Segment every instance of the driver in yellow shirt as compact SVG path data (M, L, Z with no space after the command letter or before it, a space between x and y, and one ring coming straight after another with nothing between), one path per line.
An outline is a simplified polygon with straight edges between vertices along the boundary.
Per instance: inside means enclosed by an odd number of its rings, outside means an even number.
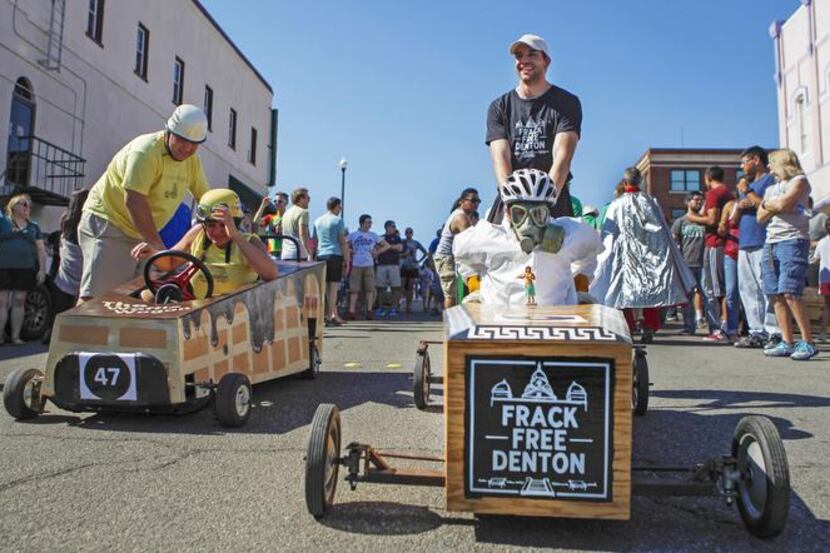
M198 221L172 249L188 252L205 263L214 279L214 295L226 294L257 280L271 281L278 276L277 267L259 238L254 234L241 232L237 227L243 215L241 203L236 193L229 189L212 189L204 194L196 208L195 214ZM194 294L198 298L206 296L206 282L201 272L197 272L190 281ZM145 242L134 248L133 255L137 260L148 257L160 250Z

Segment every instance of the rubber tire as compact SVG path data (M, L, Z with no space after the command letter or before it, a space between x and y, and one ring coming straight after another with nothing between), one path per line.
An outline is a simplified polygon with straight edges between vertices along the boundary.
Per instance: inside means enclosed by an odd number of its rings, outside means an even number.
M341 442L341 428L339 410L335 404L322 404L317 407L312 423L306 453L305 495L308 512L316 518L322 517L333 505L336 491L339 468L339 464L334 464L333 469L331 489L326 493L326 471L329 458L332 453L339 459ZM334 451L330 450L328 438L331 431L333 435Z
M23 395L27 383L37 376L43 377L42 371L32 368L27 369L21 368L9 374L5 382L3 390L3 401L5 408L9 415L18 420L23 420L35 418L41 413L41 410L35 410L26 405Z
M221 425L230 428L240 427L246 423L250 416L251 410L250 398L252 394L250 381L247 376L239 373L228 373L221 378L215 393L214 404L215 413ZM249 398L248 407L244 414L240 414L237 410L236 405L236 397L239 389L244 386L248 388L248 392Z
M635 416L644 416L647 412L649 400L649 371L645 353L639 353L639 350L635 349L633 357L633 372L632 411ZM634 400L636 392L636 403Z
M747 416L740 420L733 435L732 454L738 461L738 469L744 472L744 460L738 458L741 441L751 436L760 448L766 471L766 501L759 518L748 511L742 491L743 479L738 486L737 505L742 519L748 531L755 536L761 538L769 538L780 534L786 523L788 516L791 489L786 451L777 429L769 418L761 416Z
M25 310L24 321L20 334L20 338L25 341L31 341L39 339L46 333L53 318L53 312L54 308L51 293L48 287L44 284L39 284L35 289L27 293ZM35 308L35 302L39 303L39 307Z
M431 385L430 381L431 373L431 363L428 351L417 354L413 372L413 397L416 408L420 410L425 410L429 404Z
M304 371L301 375L303 379L311 380L316 379L320 372L320 366L321 362L318 349L315 343L311 342L309 344L309 368Z

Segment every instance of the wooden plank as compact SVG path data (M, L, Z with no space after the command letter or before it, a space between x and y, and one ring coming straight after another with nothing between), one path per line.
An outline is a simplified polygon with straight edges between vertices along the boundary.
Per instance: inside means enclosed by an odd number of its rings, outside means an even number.
M446 510L496 514L615 519L624 520L630 517L631 473L631 426L632 352L625 322L620 312L597 306L581 306L508 310L504 308L498 310L484 309L477 306L465 310L466 328L462 319L456 318L455 327L446 329L444 372L446 468ZM514 497L467 497L465 493L465 440L467 404L467 356L514 356L511 352L519 352L515 357L584 359L588 357L613 359L615 368L613 411L611 500L604 502L578 500ZM465 339L452 338L474 329L480 323L496 326L506 320L498 314L511 313L520 318L529 311L533 315L531 324L552 327L589 328L594 326L609 329L620 339L597 340ZM575 313L581 320L563 323L563 319L542 319L545 315L561 316ZM507 318L508 326L517 320Z

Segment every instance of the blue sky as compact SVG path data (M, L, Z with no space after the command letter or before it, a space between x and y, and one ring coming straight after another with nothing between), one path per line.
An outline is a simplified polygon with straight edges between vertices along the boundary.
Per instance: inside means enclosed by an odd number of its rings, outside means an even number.
M493 2L420 1L416 2L254 1L202 0L210 12L275 89L274 106L280 109L277 188L289 190L301 185L310 188L312 217L324 212L326 197L340 194L339 160L345 156L350 163L346 176L346 224L354 230L359 213L371 213L377 232L385 219L395 219L400 227L414 226L416 238L427 242L445 219L453 200L464 186L477 186L488 206L495 194L495 183L484 138L486 110L491 100L515 86L515 73L507 46L524 32L540 34L548 41L553 59L547 79L579 95L584 109L583 135L573 163L573 193L587 203L604 204L624 168L634 163L648 147L681 147L695 147L742 147L756 143L778 146L773 45L767 31L773 19L787 19L800 5L797 0L701 0L682 3L674 0Z

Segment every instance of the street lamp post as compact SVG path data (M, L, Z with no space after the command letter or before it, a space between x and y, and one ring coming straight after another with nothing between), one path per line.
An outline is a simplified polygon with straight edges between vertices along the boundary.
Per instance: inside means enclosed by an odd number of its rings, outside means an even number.
M348 165L346 158L342 158L339 163L339 166L341 170L341 219L345 221L345 176Z

